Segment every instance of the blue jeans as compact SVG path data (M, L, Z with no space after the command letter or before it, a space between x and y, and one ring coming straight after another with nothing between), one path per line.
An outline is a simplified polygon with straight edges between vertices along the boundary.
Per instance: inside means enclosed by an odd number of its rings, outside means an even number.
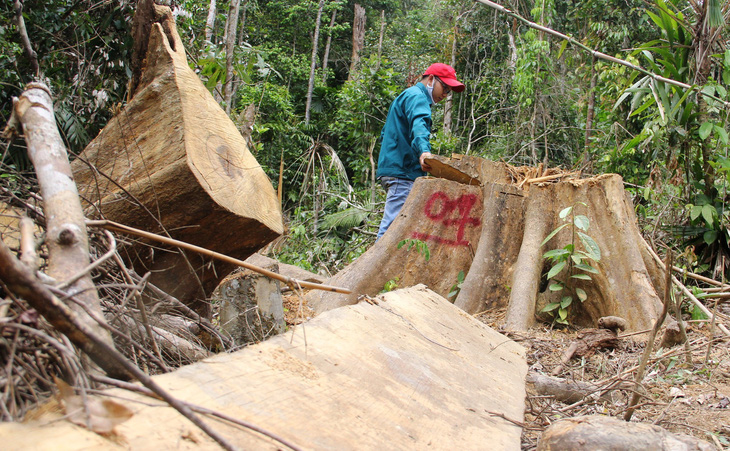
M382 186L387 192L385 207L385 211L378 231L377 240L381 237L389 227L393 221L398 215L406 200L415 181L390 177L381 177L380 180Z

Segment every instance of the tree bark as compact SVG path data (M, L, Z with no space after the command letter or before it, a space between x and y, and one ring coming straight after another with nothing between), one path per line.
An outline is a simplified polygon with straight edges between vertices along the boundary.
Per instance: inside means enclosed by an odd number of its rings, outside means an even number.
M224 87L224 97L226 108L226 114L231 114L232 106L234 79L233 64L237 34L239 10L241 0L231 0L228 19L225 39L226 47L226 79Z
M66 149L57 128L51 96L47 86L32 82L14 105L13 113L22 126L27 144L29 156L35 168L44 204L44 212L46 219L46 239L49 255L48 275L60 283L68 281L75 277L79 278L69 285L66 291L76 302L69 305L84 320L89 329L113 347L113 342L110 333L88 315L92 314L98 318L103 318L98 294L89 274L83 272L90 262L88 240L86 232L85 220L76 185L73 179Z
M312 41L312 51L307 95L305 109L305 124L309 124L312 98L315 82L315 78L316 64L319 40L320 28L322 12L324 7L324 0L320 0L317 13L315 25L315 29Z
M72 165L84 198L93 204L96 215L154 233L162 232L179 240L238 258L244 259L281 234L283 227L280 207L270 181L248 149L243 137L189 66L172 17L164 15L163 21L150 26L149 51L143 57L148 63L138 85L137 93L118 116L112 119ZM187 304L207 297L217 285L235 266L196 255L186 256L173 247L153 248L137 243L126 246L126 256L138 274L152 271L151 283Z
M381 64L382 52L382 48L383 42L386 23L385 20L385 11L381 9L381 24L379 37L378 44L378 53L377 51L378 56L376 66L376 71L380 69Z
M366 16L366 10L359 4L355 4L354 9L353 30L351 63L349 71L348 80L352 80L359 68L360 52L363 49L365 36Z
M592 57L591 71L590 88L588 94L589 97L586 117L585 138L584 149L582 161L583 166L587 168L591 168L590 144L590 140L592 133L594 114L595 116L595 96L597 77L595 66L597 62L597 57Z
M210 0L207 17L205 29L205 40L212 43L212 39L214 30L216 14L217 14L216 0Z
M28 35L24 20L22 13L23 8L23 4L22 0L14 0L15 17L17 29L20 35L24 50L30 62L32 72L34 78L39 77L40 71L37 54L33 49L30 39Z

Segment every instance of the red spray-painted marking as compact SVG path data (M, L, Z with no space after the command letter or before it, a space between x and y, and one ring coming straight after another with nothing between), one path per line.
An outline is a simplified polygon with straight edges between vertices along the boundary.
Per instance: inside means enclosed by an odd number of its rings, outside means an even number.
M435 222L440 222L447 227L457 226L456 239L447 239L439 236L416 232L411 233L412 238L419 239L423 241L434 241L438 243L453 246L465 246L469 245L469 241L464 239L465 230L467 226L479 226L481 223L480 219L470 216L471 211L478 199L477 194L468 194L462 195L455 199L451 199L443 192L436 192L430 196L424 207L424 214L430 219Z

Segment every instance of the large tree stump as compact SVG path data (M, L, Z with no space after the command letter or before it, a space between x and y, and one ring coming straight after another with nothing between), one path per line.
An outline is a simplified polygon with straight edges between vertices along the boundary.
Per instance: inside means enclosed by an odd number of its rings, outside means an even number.
M358 294L375 295L388 280L396 280L400 288L418 282L445 296L450 292L460 270L467 274L454 303L469 313L492 309L507 309L506 328L523 331L534 323L537 312L547 304L560 299L562 292L550 292L546 276L551 266L543 256L546 251L564 246L572 241L572 228L566 227L543 246L542 242L561 222L557 215L565 208L573 205L579 213L589 218L590 226L586 233L596 241L602 253L600 261L591 264L600 271L589 281L579 280L573 285L586 291L586 302L574 301L569 322L592 328L601 317L614 315L626 319L628 331L649 329L660 312L661 303L656 293L663 272L645 251L631 204L625 193L620 175L608 174L587 179L567 178L557 172L546 178L538 178L542 171L526 168L516 168L475 157L460 156L452 159L438 158L480 182L481 188L442 179L419 178L401 213L386 234L366 253L330 280L331 284L351 288L355 294L310 293L311 304L320 311L356 302ZM413 250L406 254L396 246L402 241L415 238L425 239L431 253L431 260L427 262ZM467 208L463 202L467 197L474 200ZM530 172L538 176L527 180L524 174Z
M344 305L356 303L358 294L376 295L383 290L386 283L392 281L398 287L406 287L422 283L445 298L456 283L460 271L466 272L470 266L482 227L482 194L480 188L442 179L418 178L401 212L388 230L370 249L342 271L331 278L329 284L350 289L354 292L348 295L328 292L310 292L308 296L311 306L319 312ZM397 247L403 240L419 240L426 243L430 256L429 260L415 245L408 249L408 244Z
M141 1L135 20L136 39L149 38L148 47L137 49L142 69L133 98L87 147L81 159L74 162L74 174L82 194L93 207L87 210L99 216L152 232L168 234L174 238L229 255L242 260L281 234L283 229L280 207L270 181L248 149L242 136L188 65L183 46L168 8L151 5L151 1ZM151 282L184 302L206 298L232 269L232 265L171 249L130 246L126 252L139 274L152 270Z

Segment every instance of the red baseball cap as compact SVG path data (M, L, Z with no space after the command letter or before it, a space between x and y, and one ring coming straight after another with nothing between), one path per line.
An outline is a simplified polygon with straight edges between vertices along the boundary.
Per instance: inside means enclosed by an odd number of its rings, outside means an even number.
M431 75L435 75L455 92L461 92L465 90L465 85L457 80L456 77L455 69L449 65L441 63L435 63L428 67L428 69L424 72L423 76Z

